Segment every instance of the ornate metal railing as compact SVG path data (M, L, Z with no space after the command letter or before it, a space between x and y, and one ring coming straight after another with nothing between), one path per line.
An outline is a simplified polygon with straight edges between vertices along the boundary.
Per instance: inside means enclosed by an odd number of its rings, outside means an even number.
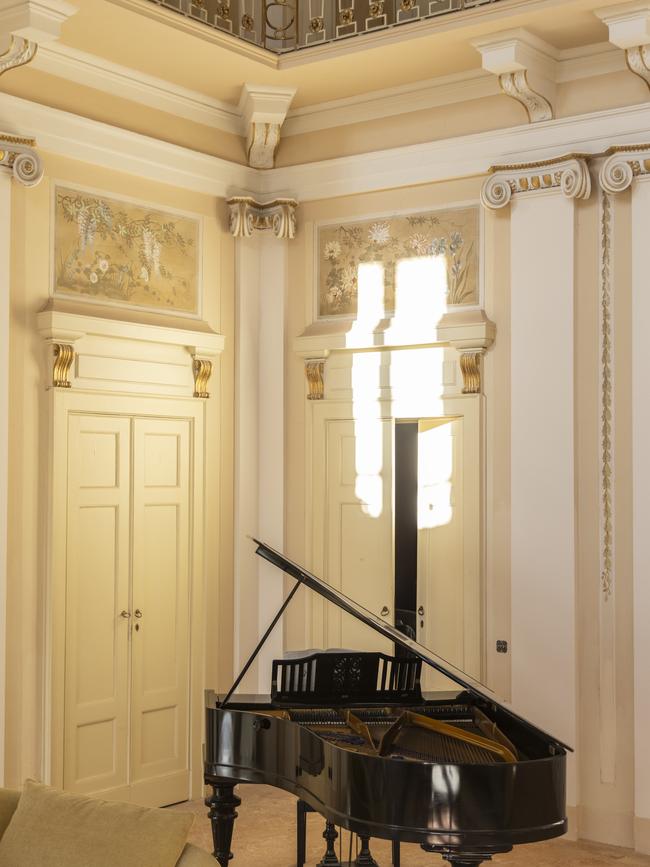
M215 29L232 35L279 54L384 29L419 20L430 19L500 2L502 0L150 0L155 3Z

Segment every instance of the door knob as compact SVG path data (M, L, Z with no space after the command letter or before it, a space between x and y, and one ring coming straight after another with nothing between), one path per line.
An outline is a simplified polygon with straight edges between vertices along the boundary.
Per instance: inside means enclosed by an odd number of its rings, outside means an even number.
M119 616L125 619L129 619L131 616L130 612L126 610L122 610Z
M380 613L382 617L386 617L390 614L390 610L387 606L383 606Z
M424 609L422 605L420 605L417 612L419 616L423 616L425 612L424 613Z
M140 609L136 609L135 612L135 617L137 618L141 618L143 617L143 613Z

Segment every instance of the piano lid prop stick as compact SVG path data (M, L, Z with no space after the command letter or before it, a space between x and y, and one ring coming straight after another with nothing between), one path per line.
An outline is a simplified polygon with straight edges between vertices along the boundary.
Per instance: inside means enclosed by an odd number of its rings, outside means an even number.
M286 598L246 663L229 691L221 703L221 708L225 707L246 674L262 647L273 630L302 583L301 579L297 577L297 582Z

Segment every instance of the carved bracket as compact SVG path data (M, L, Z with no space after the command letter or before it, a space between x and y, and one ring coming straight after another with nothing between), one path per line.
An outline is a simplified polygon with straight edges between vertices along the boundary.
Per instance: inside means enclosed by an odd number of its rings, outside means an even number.
M62 343L53 343L53 368L52 385L56 388L71 388L69 376L75 354L73 345Z
M549 189L559 189L567 198L578 199L588 199L591 194L591 180L586 157L582 155L572 155L557 159L551 159L533 163L508 166L498 166L490 168L490 177L484 182L481 193L481 202L487 209L499 209L508 205L513 195L524 194Z
M193 356L193 368L194 384L195 388L193 396L197 398L207 399L211 396L207 389L213 369L213 364L211 360Z
M551 120L554 116L553 103L555 98L557 70L557 52L555 48L522 28L489 35L473 41L473 45L481 55L483 68L497 76L503 93L519 102L526 110L530 123L536 123Z
M246 84L243 87L239 106L247 140L247 155L248 163L251 167L261 169L273 168L275 155L280 142L281 129L296 89Z
M237 196L226 200L229 207L229 227L231 234L235 237L251 237L254 230L272 230L275 236L280 239L293 239L296 234L296 211L298 203L293 199L276 199L267 203L261 203L250 197Z
M463 383L462 394L480 394L482 390L482 360L485 353L485 348L463 350L460 356L460 366L463 379Z
M12 171L15 180L27 187L35 186L40 182L43 176L43 166L40 158L34 149L36 143L34 139L21 137L0 132L0 167L4 167Z
M9 43L9 47L4 53L0 54L0 76L10 70L27 64L32 60L36 53L38 47L36 43L22 37L11 35Z
M305 359L305 373L308 385L308 391L307 400L324 400L324 372L326 358L320 358L309 358Z
M619 193L628 189L636 178L640 178L650 175L650 144L640 144L642 145L620 146L613 147L608 150L608 158L603 164L600 174L600 183L603 190L608 193L613 194Z
M650 87L650 9L647 4L640 3L632 7L628 4L596 10L594 14L608 26L610 43L624 51L628 68L639 77Z

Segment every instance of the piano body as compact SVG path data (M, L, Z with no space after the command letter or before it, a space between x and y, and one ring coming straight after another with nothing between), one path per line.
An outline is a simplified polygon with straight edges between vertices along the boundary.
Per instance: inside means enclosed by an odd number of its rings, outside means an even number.
M205 780L214 793L205 802L210 808L216 860L224 867L228 864L237 808L241 802L234 792L236 783L265 783L293 793L331 823L358 834L363 848L357 864L373 864L366 841L372 837L415 843L457 865L476 865L517 845L557 837L566 832L565 782L566 746L498 703L484 687L265 544L258 542L257 552L297 581L228 695L207 708ZM306 585L409 652L398 658L379 653L325 651L274 662L271 697L236 697L235 689L300 585ZM421 664L431 665L459 685L458 693L425 700L420 690Z

